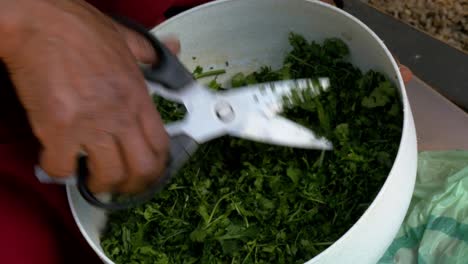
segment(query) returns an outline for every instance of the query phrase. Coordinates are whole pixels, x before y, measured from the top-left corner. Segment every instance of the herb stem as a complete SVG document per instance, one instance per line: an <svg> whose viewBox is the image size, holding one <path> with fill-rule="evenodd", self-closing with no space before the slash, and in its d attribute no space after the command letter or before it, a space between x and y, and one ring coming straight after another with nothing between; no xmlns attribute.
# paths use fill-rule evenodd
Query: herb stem
<svg viewBox="0 0 468 264"><path fill-rule="evenodd" d="M185 229L178 231L174 233L169 236L166 237L162 242L162 244L165 244L170 238L171 240L171 238L183 233L187 232L187 230Z"/></svg>
<svg viewBox="0 0 468 264"><path fill-rule="evenodd" d="M244 259L242 263L242 264L246 263L246 262L249 258L251 254L253 251L253 249L257 247L256 240L253 242L254 244L253 246L249 248L249 252L248 253Z"/></svg>
<svg viewBox="0 0 468 264"><path fill-rule="evenodd" d="M290 52L289 56L301 63L312 68L314 68L314 65L310 64L304 60L300 58L299 58L293 54L291 53Z"/></svg>
<svg viewBox="0 0 468 264"><path fill-rule="evenodd" d="M322 204L326 204L325 202L316 198L314 198L309 195L302 195L303 197L310 201L312 201Z"/></svg>
<svg viewBox="0 0 468 264"><path fill-rule="evenodd" d="M193 75L195 79L199 79L218 75L227 73L226 72L226 70L222 69L218 70L214 70L200 73L201 74L195 74Z"/></svg>
<svg viewBox="0 0 468 264"><path fill-rule="evenodd" d="M297 215L301 212L303 208L303 204L301 203L299 207L294 213L289 216L288 222L289 222L293 221L296 216Z"/></svg>
<svg viewBox="0 0 468 264"><path fill-rule="evenodd" d="M172 215L172 213L174 210L174 209L178 202L178 197L176 197L176 199L173 205L169 211L169 213L167 214Z"/></svg>
<svg viewBox="0 0 468 264"><path fill-rule="evenodd" d="M235 192L231 192L227 194L226 194L219 199L215 205L215 206L212 211L209 218L207 223L206 228L210 226L212 218L214 217L214 215L216 212L221 202L227 198L229 196Z"/></svg>

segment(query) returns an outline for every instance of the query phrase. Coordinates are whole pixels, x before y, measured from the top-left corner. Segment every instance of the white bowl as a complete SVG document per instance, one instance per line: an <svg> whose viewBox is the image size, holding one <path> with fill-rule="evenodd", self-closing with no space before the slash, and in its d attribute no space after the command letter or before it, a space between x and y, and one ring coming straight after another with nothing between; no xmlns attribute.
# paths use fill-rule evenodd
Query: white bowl
<svg viewBox="0 0 468 264"><path fill-rule="evenodd" d="M417 149L416 134L412 115L407 96L397 64L384 44L366 25L350 15L338 9L317 1L298 0L225 0L203 5L174 17L152 30L158 36L175 33L180 37L182 45L181 59L190 70L199 64L208 67L225 68L225 61L229 62L228 72L224 80L236 72L253 70L263 65L280 66L283 58L289 47L287 36L290 31L297 32L312 40L320 41L329 37L340 37L349 45L352 63L363 70L375 69L387 75L398 87L403 105L404 115L403 132L397 157L385 183L373 202L360 218L341 238L319 255L306 263L376 263L391 243L407 211L414 187L417 164ZM100 233L107 217L104 212L91 206L84 201L75 186L68 186L68 199L74 218L82 233L90 245L105 263L114 263L103 253L100 243Z"/></svg>

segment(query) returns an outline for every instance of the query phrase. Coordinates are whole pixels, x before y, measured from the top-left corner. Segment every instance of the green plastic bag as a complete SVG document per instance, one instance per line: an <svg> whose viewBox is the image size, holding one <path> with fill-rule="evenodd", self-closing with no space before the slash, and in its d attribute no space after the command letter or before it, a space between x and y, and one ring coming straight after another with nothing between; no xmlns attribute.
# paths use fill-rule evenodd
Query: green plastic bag
<svg viewBox="0 0 468 264"><path fill-rule="evenodd" d="M405 264L417 263L422 264L463 264L468 263L468 151L442 151L440 152L423 152L419 154L418 163L418 172L414 194L406 217L395 239L378 264L400 263Z"/></svg>

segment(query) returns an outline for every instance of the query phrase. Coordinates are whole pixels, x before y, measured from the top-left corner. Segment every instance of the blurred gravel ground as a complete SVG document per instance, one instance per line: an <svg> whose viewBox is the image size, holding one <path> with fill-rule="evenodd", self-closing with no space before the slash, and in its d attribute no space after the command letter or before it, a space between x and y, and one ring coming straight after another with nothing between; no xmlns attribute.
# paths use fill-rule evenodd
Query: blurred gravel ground
<svg viewBox="0 0 468 264"><path fill-rule="evenodd" d="M468 0L409 0L405 1L401 0L369 0L368 2L370 5L411 25L422 31L426 32L435 37L455 47L468 53Z"/></svg>

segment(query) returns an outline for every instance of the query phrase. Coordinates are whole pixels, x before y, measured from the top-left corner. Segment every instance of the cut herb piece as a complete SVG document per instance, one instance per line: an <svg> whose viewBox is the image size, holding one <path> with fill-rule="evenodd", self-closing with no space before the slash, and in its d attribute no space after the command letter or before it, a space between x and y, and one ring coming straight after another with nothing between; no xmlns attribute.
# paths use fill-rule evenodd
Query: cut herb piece
<svg viewBox="0 0 468 264"><path fill-rule="evenodd" d="M203 67L199 66L197 66L194 70L192 74L194 75L192 76L196 76L202 74L204 70Z"/></svg>
<svg viewBox="0 0 468 264"><path fill-rule="evenodd" d="M330 77L331 86L317 96L312 96L303 91L286 104L283 115L310 128L332 141L334 146L333 151L324 151L297 149L269 145L228 137L220 138L202 146L191 160L162 192L156 195L152 202L127 211L111 213L101 244L106 254L116 263L199 263L203 264L232 263L304 263L323 251L346 232L364 212L380 189L392 166L400 142L402 122L402 109L396 87L380 73L373 71L363 73L347 61L349 51L345 43L338 39L328 39L322 44L308 41L300 35L291 34L289 40L293 49L286 57L282 68L275 70L265 66L253 73L235 75L232 81L234 87L260 82L297 78ZM179 119L184 111L178 106L163 100L157 100L158 107L165 121ZM214 79L210 86L214 89L222 89L221 85ZM201 67L193 74L204 73Z"/></svg>
<svg viewBox="0 0 468 264"><path fill-rule="evenodd" d="M216 91L218 91L224 88L222 86L221 84L217 82L216 78L214 79L207 84L208 87Z"/></svg>
<svg viewBox="0 0 468 264"><path fill-rule="evenodd" d="M213 70L212 71L213 67L210 67L210 71L206 71L205 73L204 69L200 66L197 66L193 72L193 75L194 79L199 79L208 77L213 76L221 75L226 73L226 70L222 69L218 70Z"/></svg>
<svg viewBox="0 0 468 264"><path fill-rule="evenodd" d="M159 96L155 95L153 95L153 101L161 116L163 120L169 120L174 121L183 119L184 116L186 112L184 105L174 102L166 100L163 98Z"/></svg>

